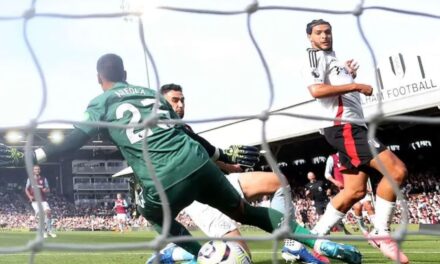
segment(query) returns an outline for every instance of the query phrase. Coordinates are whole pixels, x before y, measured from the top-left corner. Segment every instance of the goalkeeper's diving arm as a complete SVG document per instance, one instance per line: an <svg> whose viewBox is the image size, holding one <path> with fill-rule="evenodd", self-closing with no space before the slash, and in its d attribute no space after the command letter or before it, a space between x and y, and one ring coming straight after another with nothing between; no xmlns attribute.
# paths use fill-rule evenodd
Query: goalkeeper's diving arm
<svg viewBox="0 0 440 264"><path fill-rule="evenodd" d="M35 150L35 162L40 163L46 161L48 157L52 157L63 153L70 152L74 151L85 144L90 138L90 136L81 130L76 128L67 136L63 143L59 145L51 144L44 146ZM187 129L183 129L190 137L200 143L204 147L208 154L214 161L219 160L227 163L230 162L228 158L221 149L215 147L202 137Z"/></svg>
<svg viewBox="0 0 440 264"><path fill-rule="evenodd" d="M63 153L72 152L78 149L86 143L90 138L88 134L77 128L75 128L65 139L62 143L57 145L52 143L46 145L42 147L35 150L34 153L34 161L38 163L44 162L50 157L59 155Z"/></svg>

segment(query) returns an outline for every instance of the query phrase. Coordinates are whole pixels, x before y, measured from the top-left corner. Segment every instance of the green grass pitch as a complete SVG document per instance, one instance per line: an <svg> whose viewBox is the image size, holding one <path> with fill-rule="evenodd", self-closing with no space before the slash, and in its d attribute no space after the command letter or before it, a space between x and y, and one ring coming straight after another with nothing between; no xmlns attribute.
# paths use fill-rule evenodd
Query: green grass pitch
<svg viewBox="0 0 440 264"><path fill-rule="evenodd" d="M144 249L146 250L123 250L87 252L42 250L35 255L34 263L43 264L71 264L76 263L113 264L143 264L153 251ZM153 238L156 233L145 231L120 233L112 232L88 232L84 231L76 232L59 232L57 238L49 238L45 241L52 243L66 243L91 244L143 242ZM412 264L423 263L440 263L440 237L436 236L418 236L409 236L403 244L404 251L408 256ZM4 231L0 233L0 247L13 247L26 245L36 234L32 232L8 232ZM253 253L253 262L261 264L266 263L272 263L271 259L272 243L268 241L262 242L248 242ZM357 241L350 243L357 246L363 254L364 263L394 263L385 259L379 251L371 247L364 241ZM4 254L0 254L0 263L11 264L16 264L29 263L30 252L19 252L21 253ZM255 231L249 230L242 232L246 235L265 235L260 231ZM279 254L279 263L286 263L281 258ZM200 232L196 232L196 235L201 236ZM336 260L331 263L341 263Z"/></svg>

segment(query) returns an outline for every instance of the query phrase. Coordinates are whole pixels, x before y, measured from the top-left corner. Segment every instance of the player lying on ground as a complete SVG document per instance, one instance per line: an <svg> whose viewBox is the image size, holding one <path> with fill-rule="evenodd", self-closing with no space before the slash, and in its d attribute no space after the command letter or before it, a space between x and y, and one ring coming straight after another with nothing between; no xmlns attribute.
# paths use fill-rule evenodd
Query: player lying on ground
<svg viewBox="0 0 440 264"><path fill-rule="evenodd" d="M87 122L106 122L116 125L133 125L148 120L150 125L139 128L95 125L87 123L77 124L71 134L60 145L50 144L32 151L36 163L43 162L49 158L58 156L78 149L101 130L105 131L121 152L124 158L133 169L135 175L142 188L142 202L144 206L141 210L142 215L150 222L158 233L167 236L190 236L190 232L174 219L179 212L196 200L215 207L233 219L244 224L256 226L270 233L282 225L284 217L282 213L270 208L254 207L245 202L230 184L210 157L218 158L219 149L206 150L196 141L197 135L192 135L181 126L160 122L178 118L168 103L152 89L131 85L126 82L126 74L121 57L114 54L106 54L99 58L97 65L99 83L104 92L91 101L86 111ZM351 263L361 263L362 257L360 253L355 247L338 243L323 239L307 238L298 238L299 241L325 255ZM4 145L0 145L0 166L22 166L24 162L23 153ZM169 233L163 234L164 217L162 207L161 195L165 195L168 199L171 216ZM176 243L192 254L197 255L202 245L196 241ZM293 234L311 234L311 232L294 221L286 223ZM157 178L166 193L159 194L154 181ZM144 160L143 149L148 146L148 163ZM153 114L157 115L158 119L151 119Z"/></svg>
<svg viewBox="0 0 440 264"><path fill-rule="evenodd" d="M276 174L269 172L245 172L243 173L232 173L226 176L227 179L238 192L242 198L248 201L254 201L260 198L264 195L273 194L270 207L283 213L285 212L285 199L283 189L280 181ZM204 204L195 201L183 210L193 221L207 236L216 237L236 237L241 235L236 222L216 209ZM324 263L328 263L328 260L319 258L310 254L302 244L291 239L286 239L285 244L282 250L282 256L287 261L298 261L311 264L316 263L320 264ZM170 243L161 251L160 259L161 263L168 263L171 261L191 261L195 256L181 248L177 247L174 243ZM129 167L113 175L113 177L129 176L133 177L133 170ZM134 192L134 200L138 201L139 194L136 187L132 187L130 192ZM239 242L251 256L251 253L246 243L242 239ZM154 263L155 254L146 263ZM290 187L286 187L289 194L290 194ZM294 208L291 206L292 214L294 214Z"/></svg>
<svg viewBox="0 0 440 264"><path fill-rule="evenodd" d="M274 195L270 203L271 207L283 213L285 212L285 203L284 194L281 183L276 174L269 172L258 172L240 173L243 172L241 164L228 164L217 160L216 163L226 174L231 174L227 178L244 199L249 202L260 198L264 195ZM204 204L195 201L184 210L201 230L209 236L216 237L236 237L241 235L236 222L216 209ZM185 112L185 98L181 85L171 83L162 86L160 92L169 103L173 109L180 118L184 118ZM294 260L303 261L309 263L322 263L319 259L312 255L307 250L302 244L291 239L286 239L284 247L282 249L282 256L287 261ZM177 257L185 258L192 258L191 254L184 254L185 251L178 249L171 244L161 251L161 258L168 259L169 255L174 256L174 260L182 260ZM245 241L241 239L239 242L251 257L251 253ZM193 131L191 127L186 124L185 127L191 131ZM324 256L318 256L323 260L328 261ZM290 186L288 186L287 194L290 193ZM154 254L148 263L152 261L155 257ZM175 252L183 252L181 255Z"/></svg>

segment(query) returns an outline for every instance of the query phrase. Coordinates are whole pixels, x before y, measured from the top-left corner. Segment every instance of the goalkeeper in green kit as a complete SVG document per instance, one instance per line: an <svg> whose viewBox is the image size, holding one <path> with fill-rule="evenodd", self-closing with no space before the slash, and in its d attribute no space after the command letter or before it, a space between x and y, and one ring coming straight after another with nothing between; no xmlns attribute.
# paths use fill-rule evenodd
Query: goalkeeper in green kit
<svg viewBox="0 0 440 264"><path fill-rule="evenodd" d="M51 157L76 150L99 132L107 132L110 138L119 149L125 159L132 168L137 179L142 188L143 207L140 212L153 226L157 232L162 233L163 216L162 204L143 155L143 146L147 144L149 157L156 175L163 186L169 202L171 213L171 226L169 235L175 236L190 235L189 231L182 233L183 226L174 219L181 210L196 200L216 208L240 223L255 226L271 233L283 223L284 215L270 208L254 207L244 202L213 161L218 160L229 163L240 163L250 165L258 161L258 153L254 148L235 146L226 151L216 148L199 136L187 130L181 125L158 123L146 128L117 127L123 125L132 125L139 124L150 118L155 108L159 120L179 119L167 101L162 97L156 102L156 90L127 84L122 58L114 54L106 54L99 58L97 64L98 80L104 92L91 101L86 111L87 122L112 122L112 127L96 126L82 124L76 125L73 131L61 145L50 144L33 151L35 163L42 162ZM361 263L362 257L359 251L353 246L336 243L325 239L303 238L295 238L299 241L313 248L318 252L329 257L339 259L348 263ZM0 149L0 166L24 166L23 153L1 144ZM175 243L196 256L201 246L197 241ZM311 234L309 230L302 227L294 221L290 221L289 225L293 234Z"/></svg>

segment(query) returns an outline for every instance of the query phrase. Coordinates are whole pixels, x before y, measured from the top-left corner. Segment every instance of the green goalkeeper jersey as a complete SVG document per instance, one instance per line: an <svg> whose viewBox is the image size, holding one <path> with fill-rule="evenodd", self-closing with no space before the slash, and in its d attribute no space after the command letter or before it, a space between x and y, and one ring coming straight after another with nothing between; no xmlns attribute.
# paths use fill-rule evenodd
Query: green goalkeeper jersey
<svg viewBox="0 0 440 264"><path fill-rule="evenodd" d="M209 159L208 154L202 146L188 136L183 130L183 125L161 124L147 128L134 128L94 127L89 125L81 124L75 126L92 137L101 129L106 129L113 143L117 146L147 192L156 194L156 190L143 155L143 145L146 141L150 158L157 176L166 189L183 180L206 163ZM141 123L151 116L155 102L156 91L146 88L123 83L116 83L113 87L91 101L86 111L86 121L102 121L122 125ZM157 113L160 120L179 118L167 101L161 96Z"/></svg>

